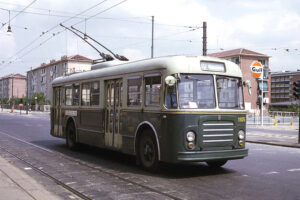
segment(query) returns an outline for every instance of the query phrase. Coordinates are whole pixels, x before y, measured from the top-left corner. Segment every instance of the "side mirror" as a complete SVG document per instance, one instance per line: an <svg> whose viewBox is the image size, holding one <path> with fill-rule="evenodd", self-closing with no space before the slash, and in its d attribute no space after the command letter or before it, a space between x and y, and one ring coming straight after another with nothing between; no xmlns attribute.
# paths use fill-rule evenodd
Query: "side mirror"
<svg viewBox="0 0 300 200"><path fill-rule="evenodd" d="M249 80L247 80L243 82L243 85L248 87L248 91L251 96L251 90L252 86L251 85L251 81Z"/></svg>
<svg viewBox="0 0 300 200"><path fill-rule="evenodd" d="M177 81L177 79L175 77L171 76L167 76L165 79L165 83L169 86L174 86Z"/></svg>

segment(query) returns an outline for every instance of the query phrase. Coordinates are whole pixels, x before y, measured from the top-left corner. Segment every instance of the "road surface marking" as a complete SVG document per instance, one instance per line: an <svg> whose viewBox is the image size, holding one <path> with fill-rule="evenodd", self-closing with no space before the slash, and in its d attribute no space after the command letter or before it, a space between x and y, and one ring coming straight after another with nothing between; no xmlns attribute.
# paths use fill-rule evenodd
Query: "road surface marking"
<svg viewBox="0 0 300 200"><path fill-rule="evenodd" d="M295 168L297 169L292 169L286 170L290 172L300 171L300 168Z"/></svg>
<svg viewBox="0 0 300 200"><path fill-rule="evenodd" d="M273 174L277 174L280 173L276 171L273 171L269 172L263 174L269 175Z"/></svg>
<svg viewBox="0 0 300 200"><path fill-rule="evenodd" d="M52 153L54 152L46 148L44 148L42 147L31 143L15 137L5 133L1 131L0 130L0 134L6 135L7 136L11 138L19 141L24 143L38 148L48 152Z"/></svg>

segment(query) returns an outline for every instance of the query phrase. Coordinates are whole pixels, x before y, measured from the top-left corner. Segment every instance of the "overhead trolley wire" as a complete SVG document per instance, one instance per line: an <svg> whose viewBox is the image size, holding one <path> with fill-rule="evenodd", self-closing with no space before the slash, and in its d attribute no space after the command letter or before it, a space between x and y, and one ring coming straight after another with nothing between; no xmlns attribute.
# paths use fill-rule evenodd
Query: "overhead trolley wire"
<svg viewBox="0 0 300 200"><path fill-rule="evenodd" d="M104 0L100 2L79 13L75 15L70 17L62 22L61 22L54 26L44 32L36 38L26 45L26 46L19 50L19 51L9 58L7 59L10 60L16 56L23 51L31 46L44 35L51 31L57 27L59 27L59 25L60 23L64 23L74 18L75 18L80 15L98 6L107 1L108 0ZM11 64L11 61L9 61L8 64ZM0 66L4 64L3 62L1 65L0 63Z"/></svg>
<svg viewBox="0 0 300 200"><path fill-rule="evenodd" d="M22 10L17 14L10 19L9 20L8 22L2 24L2 27L1 25L0 30L8 23L9 23L13 20L19 15L22 13L33 4L38 0L34 0L29 4Z"/></svg>
<svg viewBox="0 0 300 200"><path fill-rule="evenodd" d="M52 30L59 26L60 22L58 25L52 27L45 32L41 32L43 33L38 37L23 48L20 50L13 56L8 59L9 60L13 58L18 55L18 54L26 49L39 39L44 35L48 33ZM102 2L98 3L95 5L79 13L74 16L67 19L60 23L64 23L84 13L101 4L107 1L108 0L103 0ZM86 19L87 20L92 18L109 10L127 1L128 0L124 0L116 4L93 15ZM37 47L39 47L41 46L54 37L62 32L62 31L55 34L54 34L49 38L43 42ZM21 58L28 54L28 52L30 52L36 49L37 48L33 48L25 54L18 58ZM78 24L84 22L85 20L82 20L77 23L73 24L73 26ZM8 63L6 64L10 64L13 62L11 61ZM2 66L5 67L7 66ZM17 60L16 58L15 60ZM0 65L1 67L1 63Z"/></svg>

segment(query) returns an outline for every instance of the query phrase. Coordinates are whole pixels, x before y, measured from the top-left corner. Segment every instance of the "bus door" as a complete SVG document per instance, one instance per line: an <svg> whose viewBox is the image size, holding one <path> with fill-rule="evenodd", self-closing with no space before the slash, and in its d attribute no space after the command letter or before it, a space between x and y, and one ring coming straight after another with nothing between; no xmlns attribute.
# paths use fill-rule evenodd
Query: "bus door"
<svg viewBox="0 0 300 200"><path fill-rule="evenodd" d="M61 107L62 103L63 89L60 87L56 87L54 90L54 116L53 114L54 120L54 135L58 136L62 136L62 124Z"/></svg>
<svg viewBox="0 0 300 200"><path fill-rule="evenodd" d="M122 90L122 79L113 79L115 80L110 80L106 81L105 87L107 88L105 89L106 95L106 105L105 126L105 144L107 147L111 147L119 149L122 145L122 138L120 134L120 117L122 102L121 96Z"/></svg>

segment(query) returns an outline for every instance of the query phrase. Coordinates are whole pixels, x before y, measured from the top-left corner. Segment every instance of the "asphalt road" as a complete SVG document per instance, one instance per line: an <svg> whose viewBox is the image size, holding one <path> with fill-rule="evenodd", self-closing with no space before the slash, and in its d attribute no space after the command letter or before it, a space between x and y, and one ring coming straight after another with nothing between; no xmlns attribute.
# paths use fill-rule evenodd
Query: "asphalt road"
<svg viewBox="0 0 300 200"><path fill-rule="evenodd" d="M49 115L37 114L27 116L0 112L0 155L14 163L17 167L24 168L24 164L9 156L7 151L15 155L63 182L75 189L88 195L93 199L198 199L300 199L299 181L300 177L300 149L254 144L247 144L249 151L249 156L242 160L229 161L222 169L217 170L211 169L202 163L197 163L181 165L175 165L163 164L161 169L158 173L152 174L144 171L135 165L134 157L110 151L84 146L79 151L73 152L66 148L64 140L51 137L49 131L50 124ZM64 190L53 183L46 187L51 191L57 193L64 199L71 199ZM46 177L35 175L34 178L39 179L40 184L50 184ZM29 174L34 172L27 170Z"/></svg>

